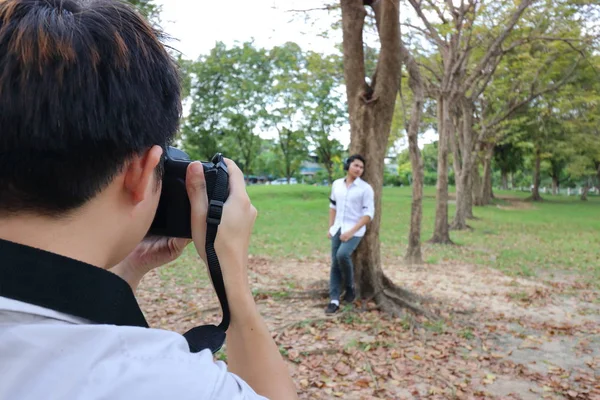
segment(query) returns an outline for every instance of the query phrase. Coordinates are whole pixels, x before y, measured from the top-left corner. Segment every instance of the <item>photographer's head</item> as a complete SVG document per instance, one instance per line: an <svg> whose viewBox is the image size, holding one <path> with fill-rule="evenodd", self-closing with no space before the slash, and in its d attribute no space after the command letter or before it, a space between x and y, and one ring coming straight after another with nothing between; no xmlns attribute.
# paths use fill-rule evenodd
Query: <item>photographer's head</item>
<svg viewBox="0 0 600 400"><path fill-rule="evenodd" d="M132 8L117 0L0 0L0 237L17 240L37 223L39 232L56 231L57 235L87 235L94 231L94 239L107 241L104 251L114 258L124 256L145 234L152 220L160 194L160 163L164 147L175 136L181 112L179 75L175 64L160 42L160 35ZM111 263L113 259L95 261ZM14 230L23 222L24 228ZM77 232L86 226L87 232Z"/></svg>
<svg viewBox="0 0 600 400"><path fill-rule="evenodd" d="M363 175L365 167L365 159L359 154L354 154L349 157L346 161L346 165L347 175L354 179L361 177Z"/></svg>

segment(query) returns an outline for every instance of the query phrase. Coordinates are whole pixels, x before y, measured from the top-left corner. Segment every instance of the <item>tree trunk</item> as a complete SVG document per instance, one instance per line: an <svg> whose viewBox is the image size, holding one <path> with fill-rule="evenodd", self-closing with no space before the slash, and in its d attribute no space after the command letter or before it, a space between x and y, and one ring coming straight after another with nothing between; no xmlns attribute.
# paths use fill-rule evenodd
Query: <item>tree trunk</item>
<svg viewBox="0 0 600 400"><path fill-rule="evenodd" d="M399 315L402 308L407 308L416 313L428 314L414 303L421 298L398 287L384 275L381 264L379 233L381 218L381 197L383 186L384 161L401 75L401 51L399 13L399 0L393 0L368 2L375 11L381 47L376 73L369 86L365 79L365 63L363 45L363 30L366 13L363 0L341 0L343 39L343 50L344 72L351 132L350 152L362 154L366 161L364 179L372 186L375 196L375 216L367 228L367 232L353 256L355 271L355 284L358 297L364 300L374 300L380 309L393 315Z"/></svg>
<svg viewBox="0 0 600 400"><path fill-rule="evenodd" d="M587 183L582 189L581 199L582 201L586 201L588 200L587 196L589 191L589 186Z"/></svg>
<svg viewBox="0 0 600 400"><path fill-rule="evenodd" d="M541 151L538 146L536 146L535 155L535 164L534 169L533 186L532 195L529 200L536 201L543 201L543 200L539 193L539 189L541 178Z"/></svg>
<svg viewBox="0 0 600 400"><path fill-rule="evenodd" d="M413 102L410 119L407 130L409 145L409 153L411 162L413 179L412 186L411 221L408 242L408 246L405 260L411 264L422 264L421 241L422 209L422 204L424 173L423 163L418 146L418 133L424 102L424 90L422 78L417 63L402 44L403 58L408 69L409 75L409 84L413 93Z"/></svg>
<svg viewBox="0 0 600 400"><path fill-rule="evenodd" d="M438 99L438 133L439 137L438 146L438 167L435 226L433 236L430 242L441 244L452 244L449 235L448 210L448 144L453 122L450 119L450 106L451 100L449 94L442 94Z"/></svg>
<svg viewBox="0 0 600 400"><path fill-rule="evenodd" d="M555 196L559 194L559 181L558 176L552 176L552 194Z"/></svg>
<svg viewBox="0 0 600 400"><path fill-rule="evenodd" d="M332 185L333 181L333 166L330 164L329 163L326 167L328 179L329 185Z"/></svg>
<svg viewBox="0 0 600 400"><path fill-rule="evenodd" d="M483 184L482 187L482 205L490 205L493 197L492 182L492 161L494 149L494 145L489 144L486 146L486 150L484 160Z"/></svg>
<svg viewBox="0 0 600 400"><path fill-rule="evenodd" d="M508 172L504 171L501 171L501 186L502 190L509 190L508 187Z"/></svg>
<svg viewBox="0 0 600 400"><path fill-rule="evenodd" d="M483 194L483 182L480 173L481 154L483 145L479 144L478 147L478 154L473 164L472 179L472 198L474 206L483 206L482 192Z"/></svg>
<svg viewBox="0 0 600 400"><path fill-rule="evenodd" d="M462 165L460 170L460 174L456 176L457 184L456 209L455 216L451 228L455 230L464 230L470 228L466 221L468 217L472 217L472 198L471 191L472 179L471 175L472 171L472 159L473 151L472 138L473 114L474 110L469 102L466 99L461 103L462 117L462 123L461 127L462 141L461 155Z"/></svg>

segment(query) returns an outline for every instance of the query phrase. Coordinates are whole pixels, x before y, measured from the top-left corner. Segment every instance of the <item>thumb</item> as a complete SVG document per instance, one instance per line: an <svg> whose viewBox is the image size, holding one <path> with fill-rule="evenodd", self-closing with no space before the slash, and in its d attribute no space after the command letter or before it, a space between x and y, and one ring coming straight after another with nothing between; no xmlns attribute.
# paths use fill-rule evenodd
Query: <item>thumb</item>
<svg viewBox="0 0 600 400"><path fill-rule="evenodd" d="M186 187L190 201L192 215L192 219L197 221L201 217L206 214L207 207L208 203L206 189L206 183L204 175L204 170L202 164L199 162L193 162L188 165L186 177Z"/></svg>
<svg viewBox="0 0 600 400"><path fill-rule="evenodd" d="M179 256L187 246L189 244L193 241L189 239L179 238L170 238L172 239L170 243L169 242L169 247L171 254L175 256Z"/></svg>

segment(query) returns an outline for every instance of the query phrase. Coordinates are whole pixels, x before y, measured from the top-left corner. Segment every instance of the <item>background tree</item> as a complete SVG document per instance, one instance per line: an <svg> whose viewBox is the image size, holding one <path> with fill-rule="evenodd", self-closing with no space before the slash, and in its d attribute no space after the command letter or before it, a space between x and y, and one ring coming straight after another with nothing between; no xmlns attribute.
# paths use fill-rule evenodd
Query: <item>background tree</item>
<svg viewBox="0 0 600 400"><path fill-rule="evenodd" d="M523 168L524 164L523 156L523 149L516 144L511 142L507 142L505 143L497 144L494 149L494 164L501 174L501 182L500 187L504 190L509 190L509 176Z"/></svg>
<svg viewBox="0 0 600 400"><path fill-rule="evenodd" d="M306 84L304 92L305 98L303 109L305 120L303 129L307 132L310 144L317 155L319 163L327 170L327 178L330 184L333 182L333 176L335 165L341 163L343 147L339 141L333 138L332 133L341 127L348 119L347 109L342 101L344 91L342 59L338 56L332 55L327 56L312 52L308 52L306 56L307 63Z"/></svg>
<svg viewBox="0 0 600 400"><path fill-rule="evenodd" d="M302 110L308 89L307 74L307 62L301 49L296 43L287 43L281 46L273 48L269 53L269 57L272 63L271 71L272 81L271 90L269 94L268 115L268 126L274 127L278 134L278 144L277 153L281 156L280 161L282 175L286 177L289 183L290 179L307 157L308 142L305 133L302 129L304 117Z"/></svg>
<svg viewBox="0 0 600 400"><path fill-rule="evenodd" d="M155 4L153 0L125 0L129 3L136 7L140 12L143 15L150 21L156 23L160 21L159 17L161 9L161 7Z"/></svg>
<svg viewBox="0 0 600 400"><path fill-rule="evenodd" d="M364 299L373 299L383 310L398 314L400 305L415 311L422 312L413 302L416 296L398 287L384 275L381 266L379 231L381 216L381 199L384 170L384 161L400 80L401 68L399 10L399 0L382 1L356 0L341 0L344 62L344 72L351 131L351 140L350 153L359 153L365 155L367 167L363 178L373 186L375 194L375 216L354 256L356 273L356 282L358 294ZM380 48L376 72L368 82L366 78L363 32L366 14L365 5L372 5L380 8L376 14L379 18L377 22Z"/></svg>
<svg viewBox="0 0 600 400"><path fill-rule="evenodd" d="M203 56L190 67L190 92L191 100L190 111L182 130L182 139L184 146L191 156L203 158L211 157L217 149L236 161L246 173L252 173L252 164L261 146L260 131L269 124L269 115L267 111L268 95L271 89L272 80L271 71L272 66L265 50L256 48L249 42L228 49L223 43L218 43L207 56Z"/></svg>

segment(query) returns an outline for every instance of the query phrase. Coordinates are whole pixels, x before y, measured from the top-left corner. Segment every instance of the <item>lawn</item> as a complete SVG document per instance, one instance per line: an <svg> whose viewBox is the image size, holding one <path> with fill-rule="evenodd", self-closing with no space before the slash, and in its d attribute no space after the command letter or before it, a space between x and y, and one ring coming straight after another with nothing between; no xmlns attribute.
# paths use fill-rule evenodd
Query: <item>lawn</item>
<svg viewBox="0 0 600 400"><path fill-rule="evenodd" d="M490 266L509 274L528 276L544 275L549 276L558 272L583 274L598 282L600 278L600 198L593 197L585 203L574 197L553 197L548 195L543 203L523 202L526 194L511 192L498 192L497 196L501 198L492 206L474 208L474 214L478 219L469 222L474 230L451 232L451 238L458 246L435 246L424 243L424 261L434 264L455 261ZM329 256L329 243L326 237L328 222L328 202L329 188L300 185L282 186L249 186L248 192L259 213L250 251L254 255L277 259L313 260ZM382 203L382 223L380 233L384 262L397 264L405 252L410 218L411 188L384 188ZM425 190L422 238L425 243L431 236L434 223L435 207L435 188L428 186ZM449 204L449 216L453 216L454 204Z"/></svg>

